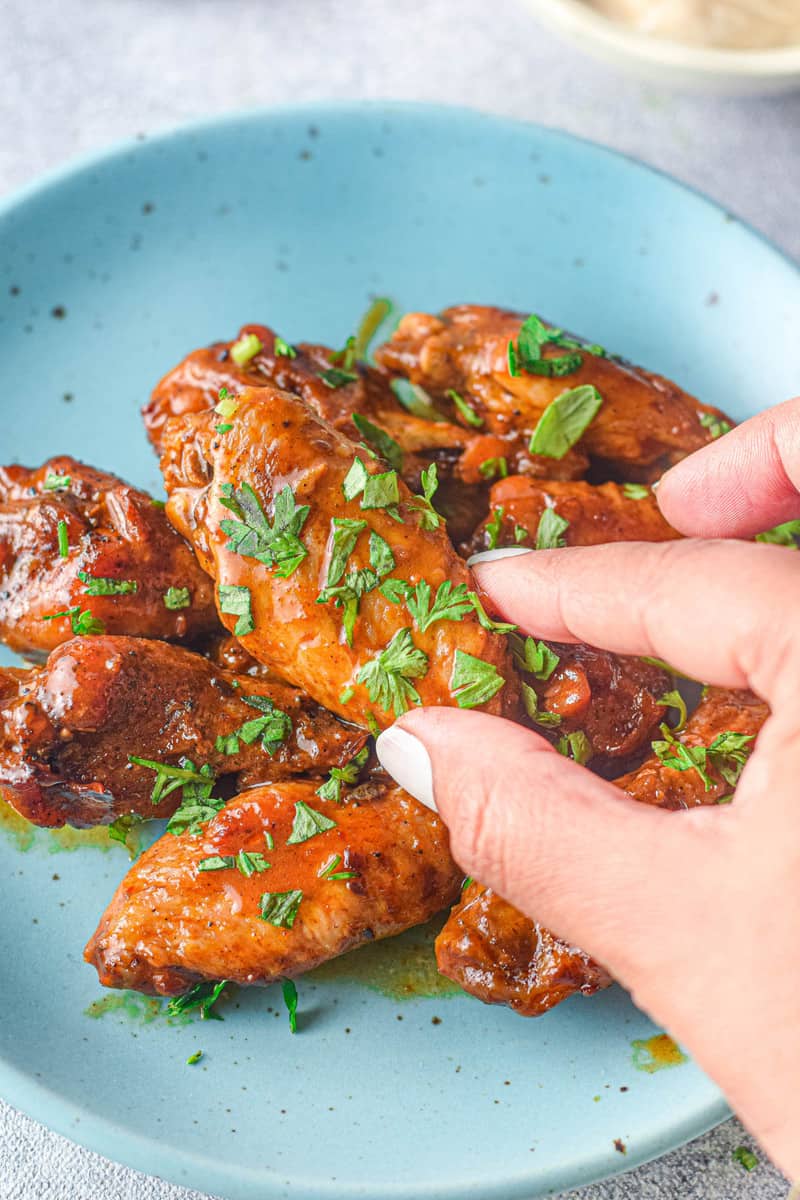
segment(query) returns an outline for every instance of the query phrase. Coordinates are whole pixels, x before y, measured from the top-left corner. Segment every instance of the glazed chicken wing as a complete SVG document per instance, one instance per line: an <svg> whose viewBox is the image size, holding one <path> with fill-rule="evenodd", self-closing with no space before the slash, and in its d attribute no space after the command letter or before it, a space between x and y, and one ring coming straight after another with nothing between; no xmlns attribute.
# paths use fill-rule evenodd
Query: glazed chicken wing
<svg viewBox="0 0 800 1200"><path fill-rule="evenodd" d="M162 468L169 497L167 513L174 526L192 542L202 565L216 581L221 619L250 653L333 711L356 724L386 726L413 704L457 704L503 714L516 711L516 678L504 637L484 628L467 592L474 586L469 571L453 551L442 524L426 498L413 497L402 481L322 420L297 397L270 387L241 393L226 433L214 431L219 420L207 411L169 420L164 428Z"/></svg>
<svg viewBox="0 0 800 1200"><path fill-rule="evenodd" d="M612 359L597 347L549 342L542 344L540 363L560 359L554 375L529 372L522 363L515 377L509 373L509 342L517 343L524 316L494 307L463 305L445 310L439 317L415 312L404 317L390 341L376 351L378 361L386 370L410 379L442 402L452 390L471 406L489 431L502 434L512 430L533 431L546 407L563 391L588 383L596 386L604 402L578 444L593 458L617 469L656 468L656 475L668 465L706 443L711 437L699 420L697 402L668 381Z"/></svg>
<svg viewBox="0 0 800 1200"><path fill-rule="evenodd" d="M34 824L50 826L106 824L129 812L147 818L170 816L178 806L181 794L177 789L153 806L154 771L129 761L132 756L178 768L185 757L198 768L208 763L214 776L235 777L239 787L304 774L319 774L344 765L362 748L366 736L354 727L349 729L294 688L245 674L237 676L182 648L155 641L124 637L97 636L73 639L53 651L45 665L33 669L0 671L0 794Z"/></svg>
<svg viewBox="0 0 800 1200"><path fill-rule="evenodd" d="M666 541L680 536L664 519L651 491L641 485L623 485L608 483L597 486L584 482L541 481L524 476L511 476L493 484L490 495L490 514L476 531L465 550L468 555L495 546L536 546L539 536L546 537L546 527L541 527L542 515L549 509L568 524L563 528L559 523L558 544L583 546L620 541Z"/></svg>
<svg viewBox="0 0 800 1200"><path fill-rule="evenodd" d="M200 979L228 979L240 984L268 984L284 976L296 976L345 951L424 922L457 896L461 874L449 855L446 831L438 817L394 785L370 783L351 793L343 805L320 799L311 783L297 781L252 789L234 798L199 834L166 835L139 859L124 879L84 954L96 966L102 985L167 995L179 994ZM244 872L236 865L243 850L249 857Z"/></svg>
<svg viewBox="0 0 800 1200"><path fill-rule="evenodd" d="M19 653L46 653L78 632L103 631L153 638L190 640L218 627L213 599L213 589L189 548L167 521L163 509L144 493L109 474L94 469L63 455L34 470L20 466L0 467L0 638Z"/></svg>
<svg viewBox="0 0 800 1200"><path fill-rule="evenodd" d="M439 970L486 1003L507 1004L523 1015L537 1016L577 991L589 994L611 982L606 972L588 955L555 936L520 913L490 889L473 882L452 913L435 944ZM653 755L634 771L614 781L637 801L674 810L718 803L733 787L720 770L737 770L737 761L710 756L705 768L708 784L698 770L677 770ZM768 715L768 707L750 693L710 687L677 739L683 746L711 748L716 737L728 732L756 736Z"/></svg>

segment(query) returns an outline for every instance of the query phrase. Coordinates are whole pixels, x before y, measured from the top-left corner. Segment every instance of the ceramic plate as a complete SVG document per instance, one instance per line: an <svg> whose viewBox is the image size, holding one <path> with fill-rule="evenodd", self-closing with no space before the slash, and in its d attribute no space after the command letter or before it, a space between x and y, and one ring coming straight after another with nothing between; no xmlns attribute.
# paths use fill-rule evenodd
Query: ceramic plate
<svg viewBox="0 0 800 1200"><path fill-rule="evenodd" d="M551 131L456 110L385 105L317 107L239 116L136 142L67 169L16 196L0 210L0 370L2 374L2 459L36 463L56 452L72 453L159 492L159 474L137 414L154 381L188 351L254 320L272 323L286 336L342 344L373 294L389 295L405 310L471 300L536 310L676 380L739 418L791 394L798 377L799 273L768 244L708 201L622 157ZM9 1101L69 1137L134 1167L235 1200L337 1197L526 1198L573 1187L664 1153L724 1118L727 1110L716 1088L690 1062L657 1071L642 1044L658 1032L619 989L569 1003L533 1022L454 993L430 971L430 932L413 932L394 944L369 948L300 983L300 1031L291 1037L278 990L240 992L220 1008L225 1021L170 1023L159 1003L126 994L103 994L80 952L127 865L127 854L104 834L33 834L6 814L0 829L0 860L5 898L0 915L5 1010L0 1026L0 1091ZM205 1057L193 1067L185 1059L201 1048Z"/></svg>

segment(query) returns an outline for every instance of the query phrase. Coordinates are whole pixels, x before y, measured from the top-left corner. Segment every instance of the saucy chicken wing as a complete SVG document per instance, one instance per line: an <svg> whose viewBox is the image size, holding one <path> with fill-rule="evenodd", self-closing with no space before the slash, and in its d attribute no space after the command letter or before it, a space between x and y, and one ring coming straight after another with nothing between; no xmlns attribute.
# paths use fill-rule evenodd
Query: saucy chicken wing
<svg viewBox="0 0 800 1200"><path fill-rule="evenodd" d="M670 382L609 357L600 347L590 347L537 321L535 335L519 346L523 315L490 306L461 305L445 310L439 317L415 312L404 316L391 340L375 352L378 363L391 373L404 376L430 393L440 403L455 404L454 391L490 432L502 434L514 429L532 433L547 406L566 390L590 383L599 391L603 402L578 443L591 457L616 469L657 468L657 472L709 441L711 435L698 418L698 403ZM509 342L516 346L516 363L509 361Z"/></svg>
<svg viewBox="0 0 800 1200"><path fill-rule="evenodd" d="M519 912L490 889L474 882L465 892L437 939L436 950L439 971L485 1002L509 1005L522 1015L537 1016L578 991L589 994L611 982L607 974L591 957L555 936ZM636 770L614 781L639 802L674 810L716 804L730 794L752 741L744 748L728 734L756 736L768 716L768 706L749 693L710 687L676 740L684 747L703 747L711 752L693 768L669 766L670 751L666 741L660 757L654 753Z"/></svg>
<svg viewBox="0 0 800 1200"><path fill-rule="evenodd" d="M167 521L162 507L145 494L117 478L61 455L36 470L17 465L0 468L0 638L14 650L26 654L46 653L77 633L101 631L162 639L193 639L218 627L211 583L200 568L192 552Z"/></svg>
<svg viewBox="0 0 800 1200"><path fill-rule="evenodd" d="M180 768L184 759L210 768L210 778L235 777L238 787L305 774L323 774L332 767L343 767L364 746L365 733L345 726L294 688L248 675L235 675L182 648L155 641L124 637L97 636L73 639L54 650L44 666L28 670L0 670L0 794L33 824L49 826L106 824L129 812L146 818L170 816L178 806L181 794L175 789L154 805L151 798L156 777L152 769L131 761L131 756L172 768Z"/></svg>
<svg viewBox="0 0 800 1200"><path fill-rule="evenodd" d="M511 476L493 484L490 495L490 515L478 528L469 544L464 549L468 555L488 548L518 545L536 547L537 543L581 546L620 541L664 541L681 537L662 516L651 490L641 485L623 485L608 483L597 486L584 482L541 481L524 476ZM547 511L562 519L554 524L555 534L547 529L553 517L542 518Z"/></svg>
<svg viewBox="0 0 800 1200"><path fill-rule="evenodd" d="M311 782L296 781L252 789L234 798L197 834L165 835L129 870L86 949L85 958L97 968L102 985L165 995L182 993L196 981L226 979L241 984L268 984L282 977L298 975L343 952L424 922L457 897L461 873L450 858L446 830L436 815L394 785L371 782L351 792L343 805L320 799Z"/></svg>
<svg viewBox="0 0 800 1200"><path fill-rule="evenodd" d="M220 617L248 652L345 719L364 726L386 726L413 704L450 704L507 714L516 711L517 683L508 646L470 596L472 575L454 552L430 500L436 480L428 474L425 496L413 496L394 470L389 472L291 394L268 387L242 392L225 433L216 431L217 418L209 411L172 419L164 426L162 468L169 497L167 515L179 532L191 540L203 568L216 580Z"/></svg>

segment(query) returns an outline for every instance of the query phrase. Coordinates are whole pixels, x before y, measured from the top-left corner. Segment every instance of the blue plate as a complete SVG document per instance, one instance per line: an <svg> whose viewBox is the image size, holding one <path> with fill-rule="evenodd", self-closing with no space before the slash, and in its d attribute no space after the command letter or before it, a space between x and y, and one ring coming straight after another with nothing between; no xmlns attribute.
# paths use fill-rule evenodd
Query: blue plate
<svg viewBox="0 0 800 1200"><path fill-rule="evenodd" d="M791 394L798 377L799 273L768 244L706 200L626 159L552 131L457 110L383 105L317 107L234 117L132 144L59 173L14 198L0 212L0 361L3 378L2 458L32 463L68 451L158 492L158 467L145 441L137 410L155 381L188 350L236 330L246 320L270 321L288 338L342 343L373 294L391 295L404 310L472 300L537 310L684 384L740 418ZM0 1027L0 1091L11 1102L69 1137L134 1167L235 1200L354 1197L521 1198L573 1187L659 1155L719 1122L728 1112L716 1088L690 1063L651 1073L636 1068L633 1043L657 1033L620 990L570 1002L541 1020L527 1021L441 988L428 969L430 935L414 931L396 945L365 950L300 985L301 1032L290 1037L278 990L243 992L222 1006L224 1022L171 1024L157 1003L121 994L104 1001L93 970L81 962L82 947L127 865L126 852L99 834L31 834L6 814L0 825L0 865L6 898L0 914L0 955L7 1001ZM205 1057L193 1067L185 1059L200 1048Z"/></svg>

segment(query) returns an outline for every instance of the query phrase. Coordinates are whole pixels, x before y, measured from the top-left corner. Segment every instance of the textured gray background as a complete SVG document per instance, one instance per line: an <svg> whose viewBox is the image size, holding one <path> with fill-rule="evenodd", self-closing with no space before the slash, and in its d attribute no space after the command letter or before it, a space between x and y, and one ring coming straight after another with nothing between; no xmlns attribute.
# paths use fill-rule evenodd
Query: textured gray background
<svg viewBox="0 0 800 1200"><path fill-rule="evenodd" d="M739 101L676 96L655 87L629 82L583 58L542 30L516 0L113 0L0 0L0 195L78 153L139 132L149 133L194 117L245 107L329 97L429 99L470 105L559 126L629 152L703 189L800 258L800 93L779 99ZM113 1165L47 1132L0 1102L0 1200L200 1200L199 1196ZM613 1182L581 1191L580 1200L784 1200L788 1185L765 1161L749 1175L730 1158L735 1146L754 1143L733 1121L687 1148Z"/></svg>

